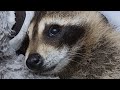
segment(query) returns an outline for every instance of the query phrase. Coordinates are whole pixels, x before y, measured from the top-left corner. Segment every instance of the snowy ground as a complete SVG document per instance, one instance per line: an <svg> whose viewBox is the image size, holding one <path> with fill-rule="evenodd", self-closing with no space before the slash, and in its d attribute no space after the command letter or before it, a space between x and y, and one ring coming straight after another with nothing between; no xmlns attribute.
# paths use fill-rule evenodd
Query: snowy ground
<svg viewBox="0 0 120 90"><path fill-rule="evenodd" d="M19 56L14 55L12 59L8 59L1 63L0 64L0 79L60 79L58 77L48 76L42 76L38 74L40 73L36 73L29 70L28 69L25 65L24 58L24 56L23 55L19 55Z"/></svg>

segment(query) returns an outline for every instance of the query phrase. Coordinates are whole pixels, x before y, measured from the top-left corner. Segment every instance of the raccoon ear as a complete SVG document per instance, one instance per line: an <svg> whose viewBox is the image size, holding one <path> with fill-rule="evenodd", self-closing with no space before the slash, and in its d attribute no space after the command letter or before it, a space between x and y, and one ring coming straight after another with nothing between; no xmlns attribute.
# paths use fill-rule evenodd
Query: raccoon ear
<svg viewBox="0 0 120 90"><path fill-rule="evenodd" d="M102 14L101 15L102 17L105 22L105 23L109 23L109 22L106 16Z"/></svg>

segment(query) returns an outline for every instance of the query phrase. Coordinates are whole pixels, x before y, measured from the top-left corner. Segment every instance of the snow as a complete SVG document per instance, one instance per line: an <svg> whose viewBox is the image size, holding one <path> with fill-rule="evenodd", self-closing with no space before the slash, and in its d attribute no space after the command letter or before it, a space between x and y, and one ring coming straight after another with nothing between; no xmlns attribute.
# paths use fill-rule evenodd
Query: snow
<svg viewBox="0 0 120 90"><path fill-rule="evenodd" d="M3 79L60 79L58 77L46 76L42 76L38 74L40 73L36 73L32 72L29 70L28 69L25 65L24 58L25 58L22 54L18 56L14 55L12 59L10 60L5 60L5 62L0 64L0 78Z"/></svg>
<svg viewBox="0 0 120 90"><path fill-rule="evenodd" d="M9 16L7 17L8 21L11 25L11 26L15 24L15 12L13 11L9 11Z"/></svg>

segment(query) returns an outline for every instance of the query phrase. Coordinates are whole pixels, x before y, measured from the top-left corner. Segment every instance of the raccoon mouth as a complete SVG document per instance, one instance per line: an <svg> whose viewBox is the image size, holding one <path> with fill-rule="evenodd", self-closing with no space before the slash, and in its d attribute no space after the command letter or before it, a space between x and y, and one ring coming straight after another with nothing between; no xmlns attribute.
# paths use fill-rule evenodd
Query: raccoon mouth
<svg viewBox="0 0 120 90"><path fill-rule="evenodd" d="M38 74L46 76L47 75L52 75L52 71L54 70L57 65L55 65L53 66L49 68L48 68L45 66L44 66L38 70L32 70L32 72L34 72Z"/></svg>
<svg viewBox="0 0 120 90"><path fill-rule="evenodd" d="M43 69L41 73L44 73L49 72L53 70L54 70L57 65L55 65L49 68L43 67Z"/></svg>

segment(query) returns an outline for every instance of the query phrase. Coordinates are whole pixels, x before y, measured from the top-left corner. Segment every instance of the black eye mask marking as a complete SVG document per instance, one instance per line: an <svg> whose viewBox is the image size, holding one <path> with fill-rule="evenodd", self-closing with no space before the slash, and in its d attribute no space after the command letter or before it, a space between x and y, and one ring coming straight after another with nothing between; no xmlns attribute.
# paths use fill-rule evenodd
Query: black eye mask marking
<svg viewBox="0 0 120 90"><path fill-rule="evenodd" d="M45 30L43 32L43 42L44 40L45 44L48 44L56 47L57 48L64 46L62 45L72 46L74 44L80 39L84 36L85 32L85 27L84 26L72 25L64 26L60 26L55 24L53 25L46 25ZM53 32L55 33L55 35L50 36L51 32L50 31L50 27L53 26L57 26L58 31Z"/></svg>
<svg viewBox="0 0 120 90"><path fill-rule="evenodd" d="M66 45L70 46L74 44L80 39L84 36L85 32L85 27L81 26L73 25L68 25L70 26L66 26L63 31L64 31L64 33L60 40L60 43L66 44Z"/></svg>

